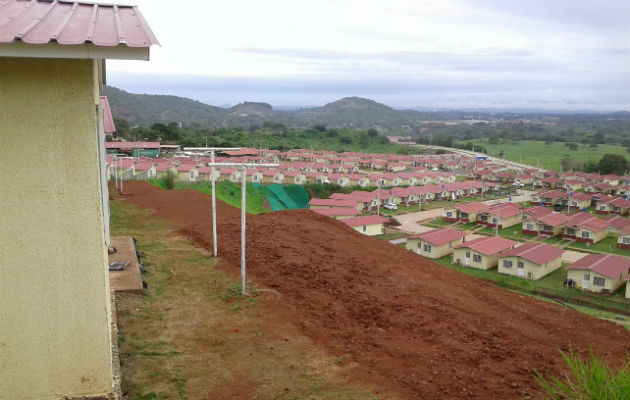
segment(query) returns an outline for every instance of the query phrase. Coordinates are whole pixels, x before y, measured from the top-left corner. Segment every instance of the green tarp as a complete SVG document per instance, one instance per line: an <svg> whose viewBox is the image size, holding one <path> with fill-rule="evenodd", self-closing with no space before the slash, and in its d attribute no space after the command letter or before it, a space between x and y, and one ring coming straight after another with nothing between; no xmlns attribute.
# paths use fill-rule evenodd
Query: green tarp
<svg viewBox="0 0 630 400"><path fill-rule="evenodd" d="M266 191L268 203L272 210L274 211L286 209L304 209L308 207L309 200L310 200L306 191L303 186L294 184L282 186L278 184L274 184L266 186L259 184L253 184L257 189Z"/></svg>

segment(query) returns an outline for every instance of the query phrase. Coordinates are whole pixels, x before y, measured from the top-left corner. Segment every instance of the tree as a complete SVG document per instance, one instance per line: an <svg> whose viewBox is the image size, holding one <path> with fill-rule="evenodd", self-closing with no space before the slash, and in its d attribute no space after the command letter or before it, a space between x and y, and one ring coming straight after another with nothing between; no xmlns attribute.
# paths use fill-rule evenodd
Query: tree
<svg viewBox="0 0 630 400"><path fill-rule="evenodd" d="M601 174L613 174L622 175L628 168L628 162L624 156L617 154L605 154L599 161L597 165L598 169Z"/></svg>
<svg viewBox="0 0 630 400"><path fill-rule="evenodd" d="M373 138L377 136L378 134L378 132L374 129L369 129L367 132L368 135Z"/></svg>

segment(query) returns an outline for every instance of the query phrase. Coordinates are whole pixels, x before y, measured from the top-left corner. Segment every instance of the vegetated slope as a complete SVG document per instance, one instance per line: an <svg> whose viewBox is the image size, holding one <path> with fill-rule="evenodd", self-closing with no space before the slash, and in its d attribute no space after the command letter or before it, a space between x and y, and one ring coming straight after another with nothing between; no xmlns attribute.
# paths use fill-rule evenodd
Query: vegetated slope
<svg viewBox="0 0 630 400"><path fill-rule="evenodd" d="M406 131L421 121L429 119L430 114L410 110L404 111L396 110L372 100L355 97L347 97L320 107L297 111L276 111L267 103L244 102L230 108L215 107L193 100L176 96L139 94L130 93L110 86L103 87L102 95L108 96L114 117L128 119L131 123L148 126L156 122L166 123L173 122L180 122L185 125L197 124L203 127L263 125L264 122L281 123L293 128L311 128L315 123L337 128L361 129L378 128L385 131Z"/></svg>
<svg viewBox="0 0 630 400"><path fill-rule="evenodd" d="M149 126L156 122L168 123L173 122L180 122L187 125L195 123L205 126L212 126L225 113L225 109L208 105L191 99L169 95L153 95L129 93L111 86L105 86L102 91L102 95L107 96L112 109L113 117L127 119L133 124Z"/></svg>
<svg viewBox="0 0 630 400"><path fill-rule="evenodd" d="M359 234L341 223L306 210L292 210L247 217L247 263L249 279L260 285L272 288L281 293L281 300L266 312L274 314L278 321L296 324L303 332L344 362L357 362L357 372L362 378L397 391L404 398L442 399L517 399L541 394L533 376L534 369L549 374L559 374L566 369L558 350L567 350L569 345L582 355L592 349L606 359L619 363L628 351L627 331L611 322L598 320L572 310L507 291L480 280L465 276L386 242ZM210 206L210 197L195 190L162 191L143 182L129 182L125 187L127 201L154 210L158 215L180 224L180 232L206 248L212 246L211 229L206 217ZM219 202L218 209L219 254L223 267L237 273L240 260L240 227L239 210Z"/></svg>

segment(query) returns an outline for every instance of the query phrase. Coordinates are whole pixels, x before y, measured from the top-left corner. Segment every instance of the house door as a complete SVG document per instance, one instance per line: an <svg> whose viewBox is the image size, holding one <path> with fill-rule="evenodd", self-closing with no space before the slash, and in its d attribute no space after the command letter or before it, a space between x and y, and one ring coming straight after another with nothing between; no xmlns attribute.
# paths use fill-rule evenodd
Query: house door
<svg viewBox="0 0 630 400"><path fill-rule="evenodd" d="M466 252L465 256L464 263L465 266L469 266L470 264L470 252Z"/></svg>

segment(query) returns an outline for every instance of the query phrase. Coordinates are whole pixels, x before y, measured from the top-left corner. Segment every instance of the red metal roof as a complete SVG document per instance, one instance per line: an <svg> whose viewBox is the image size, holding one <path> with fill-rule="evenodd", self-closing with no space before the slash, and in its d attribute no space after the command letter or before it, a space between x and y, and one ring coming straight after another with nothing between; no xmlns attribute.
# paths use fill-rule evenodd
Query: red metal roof
<svg viewBox="0 0 630 400"><path fill-rule="evenodd" d="M418 238L422 240L426 241L434 245L439 246L450 242L455 240L462 239L466 236L466 233L460 230L451 228L447 228L443 229L438 229L412 236L414 238Z"/></svg>
<svg viewBox="0 0 630 400"><path fill-rule="evenodd" d="M523 213L531 216L535 218L538 218L553 213L553 211L549 208L542 206L538 206L536 207L532 207L523 209Z"/></svg>
<svg viewBox="0 0 630 400"><path fill-rule="evenodd" d="M545 225L554 226L559 226L565 224L571 217L565 214L557 213L552 213L547 215L537 218L538 221L545 224Z"/></svg>
<svg viewBox="0 0 630 400"><path fill-rule="evenodd" d="M501 255L501 257L514 256L521 257L538 264L542 264L562 256L563 250L558 247L543 243L529 242L506 252Z"/></svg>
<svg viewBox="0 0 630 400"><path fill-rule="evenodd" d="M348 200L327 199L323 199L313 198L309 201L309 205L322 206L345 207L354 207L356 208L359 201L355 199L356 200L346 199Z"/></svg>
<svg viewBox="0 0 630 400"><path fill-rule="evenodd" d="M363 216L351 218L344 219L338 220L351 227L364 225L381 224L387 221L387 219L383 217L376 215L372 215L368 216Z"/></svg>
<svg viewBox="0 0 630 400"><path fill-rule="evenodd" d="M511 248L518 243L514 241L504 238L500 236L491 236L487 237L482 237L453 247L458 248L466 247L470 248L481 253L485 255L493 255L507 249Z"/></svg>
<svg viewBox="0 0 630 400"><path fill-rule="evenodd" d="M323 209L319 209L311 210L321 215L328 216L348 216L359 215L361 212L355 208L349 207L338 207L340 208Z"/></svg>
<svg viewBox="0 0 630 400"><path fill-rule="evenodd" d="M618 279L623 275L629 271L630 264L627 258L620 256L609 254L593 254L585 257L573 264L566 267L567 270L576 269L588 269L614 279Z"/></svg>
<svg viewBox="0 0 630 400"><path fill-rule="evenodd" d="M100 96L100 103L103 108L104 124L104 129L105 133L111 134L116 131L114 122L110 106L108 100L106 96Z"/></svg>
<svg viewBox="0 0 630 400"><path fill-rule="evenodd" d="M476 202L471 202L473 203L468 203L462 204L455 206L455 209L459 210L461 212L468 213L468 214L472 213L476 213L488 209L488 206L482 203Z"/></svg>
<svg viewBox="0 0 630 400"><path fill-rule="evenodd" d="M160 142L106 142L106 149L121 149L132 150L137 148L140 149L160 149Z"/></svg>
<svg viewBox="0 0 630 400"><path fill-rule="evenodd" d="M43 44L54 42L64 45L81 45L87 43L91 43L97 46L112 47L123 45L131 47L149 47L154 44L159 44L153 33L136 6L124 6L60 0L56 1L48 1L34 0L29 1L9 0L0 0L0 43L9 43L19 40L28 44Z"/></svg>

